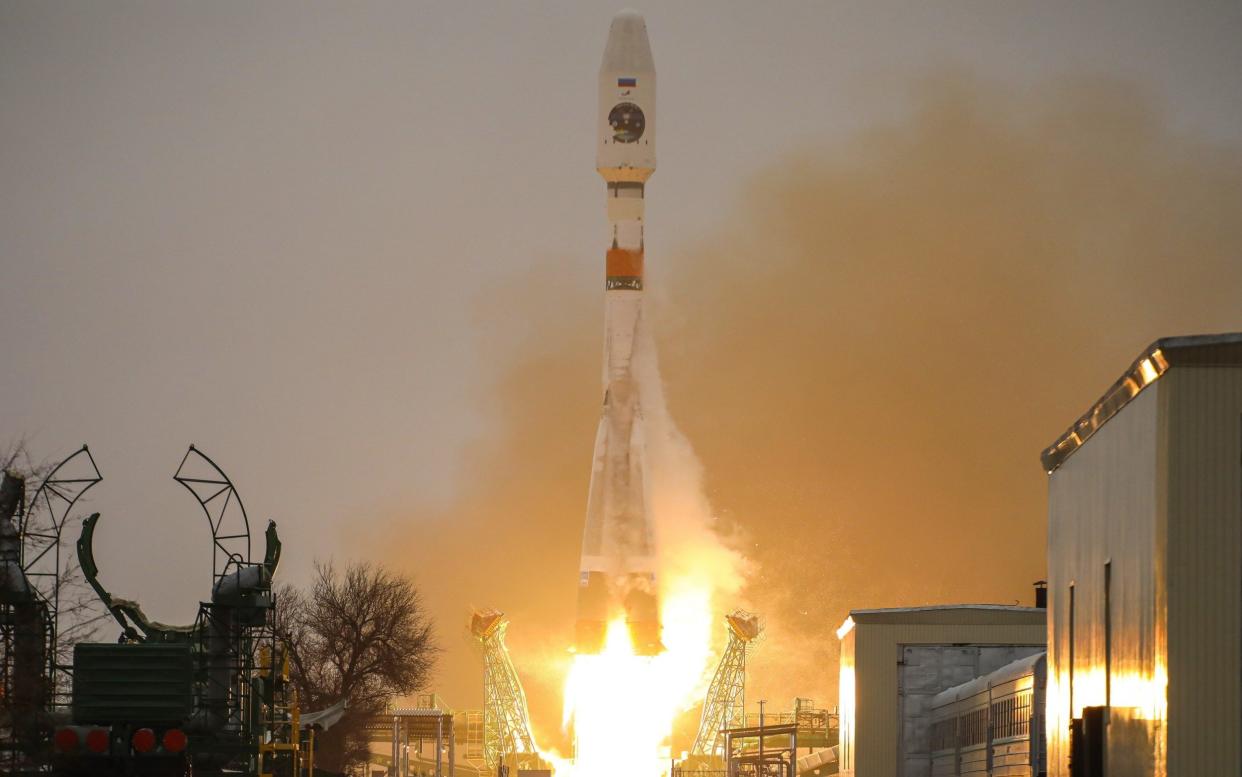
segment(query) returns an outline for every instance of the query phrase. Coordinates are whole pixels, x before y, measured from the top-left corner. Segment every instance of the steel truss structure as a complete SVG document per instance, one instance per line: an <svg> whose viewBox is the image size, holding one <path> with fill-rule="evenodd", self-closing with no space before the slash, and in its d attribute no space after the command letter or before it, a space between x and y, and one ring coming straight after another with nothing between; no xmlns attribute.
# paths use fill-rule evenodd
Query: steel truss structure
<svg viewBox="0 0 1242 777"><path fill-rule="evenodd" d="M268 526L263 560L252 562L249 520L231 481L214 462L191 445L173 478L192 493L208 520L214 551L211 598L201 604L193 627L164 626L148 619L136 602L115 598L100 584L92 546L99 513L84 518L76 556L82 577L121 628L122 650L101 663L99 648L113 649L105 643L77 644L70 664L65 663L69 633L61 621L77 614L63 601L65 581L75 570L61 558L64 535L84 494L102 479L89 449L84 446L52 469L27 501L25 480L15 473L4 473L0 488L0 776L81 769L75 754L53 753L50 733L70 720L69 691L94 704L115 704L119 685L110 678L147 670L152 651L142 652L139 643L179 648L165 653L184 655L188 724L195 726L194 768L203 773L239 767L254 770L261 744L287 772L299 768L300 732L286 720L288 710L299 716L273 625L274 598L270 586L282 548L273 522ZM113 733L128 736L126 726L146 722L142 717L109 723Z"/></svg>
<svg viewBox="0 0 1242 777"><path fill-rule="evenodd" d="M88 447L84 445L53 468L42 481L31 499L27 509L18 512L18 530L21 543L21 567L34 591L47 607L49 620L48 671L53 704L65 703L71 677L71 667L62 664L59 646L61 590L69 570L62 561L63 533L72 516L74 508L86 492L103 479Z"/></svg>
<svg viewBox="0 0 1242 777"><path fill-rule="evenodd" d="M251 536L248 516L240 497L230 480L215 462L191 444L174 475L174 480L188 490L199 504L208 522L213 542L213 583L217 583L231 568L247 564L251 554Z"/></svg>
<svg viewBox="0 0 1242 777"><path fill-rule="evenodd" d="M738 610L725 618L729 636L728 644L706 693L698 731L690 753L701 756L722 756L726 755L724 730L744 725L746 662L748 647L759 635L761 629L758 617L742 610Z"/></svg>
<svg viewBox="0 0 1242 777"><path fill-rule="evenodd" d="M69 685L71 667L61 665L58 641L61 589L65 571L61 561L62 534L79 499L102 478L86 445L56 465L46 476L27 503L25 478L5 472L0 519L0 626L0 773L11 774L23 770L37 770L45 766L31 755L42 752L46 733L47 710L61 703Z"/></svg>
<svg viewBox="0 0 1242 777"><path fill-rule="evenodd" d="M504 637L508 624L500 611L492 610L474 613L471 624L471 632L483 650L484 665L483 756L488 769L495 770L511 756L522 754L538 755L531 730L526 697L505 645Z"/></svg>

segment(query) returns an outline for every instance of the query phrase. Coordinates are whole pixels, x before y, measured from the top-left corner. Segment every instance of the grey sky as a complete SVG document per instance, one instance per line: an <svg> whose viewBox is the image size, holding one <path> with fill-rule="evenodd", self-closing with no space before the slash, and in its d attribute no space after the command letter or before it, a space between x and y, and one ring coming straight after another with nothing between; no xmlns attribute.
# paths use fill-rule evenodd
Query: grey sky
<svg viewBox="0 0 1242 777"><path fill-rule="evenodd" d="M5 362L0 374L0 438L29 437L35 452L58 457L89 441L106 478L92 505L105 513L97 538L102 577L119 594L139 597L157 619L186 619L206 591L209 566L205 525L170 477L187 443L196 442L232 474L255 520L276 517L285 531L289 575L304 580L312 557L329 555L372 510L404 500L445 500L477 474L457 471L461 446L488 434L477 411L494 370L479 358L481 289L509 286L536 262L560 261L574 286L596 293L604 231L600 181L592 169L596 75L612 3L54 3L9 1L0 5L0 316ZM904 110L912 77L951 66L1023 90L1066 73L1117 76L1153 93L1183 132L1230 142L1242 138L1242 5L1235 3L672 3L644 6L659 74L660 166L647 195L654 274L661 254L711 235L753 172ZM585 470L593 429L581 438Z"/></svg>

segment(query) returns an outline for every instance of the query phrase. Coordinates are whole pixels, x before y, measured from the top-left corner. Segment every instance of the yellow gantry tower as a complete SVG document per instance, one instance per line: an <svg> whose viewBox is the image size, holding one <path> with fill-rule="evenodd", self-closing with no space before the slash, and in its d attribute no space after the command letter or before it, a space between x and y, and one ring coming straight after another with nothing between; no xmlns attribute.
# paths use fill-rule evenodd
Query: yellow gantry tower
<svg viewBox="0 0 1242 777"><path fill-rule="evenodd" d="M757 638L761 629L757 615L738 610L724 618L730 634L728 644L710 684L705 698L699 727L691 754L703 756L724 756L724 744L723 729L741 727L744 721L744 703L747 652L749 644Z"/></svg>
<svg viewBox="0 0 1242 777"><path fill-rule="evenodd" d="M530 726L526 697L504 643L504 635L508 625L501 612L494 610L474 612L471 622L471 633L482 647L484 659L484 760L488 768L494 771L507 757L519 754L535 754L536 750Z"/></svg>

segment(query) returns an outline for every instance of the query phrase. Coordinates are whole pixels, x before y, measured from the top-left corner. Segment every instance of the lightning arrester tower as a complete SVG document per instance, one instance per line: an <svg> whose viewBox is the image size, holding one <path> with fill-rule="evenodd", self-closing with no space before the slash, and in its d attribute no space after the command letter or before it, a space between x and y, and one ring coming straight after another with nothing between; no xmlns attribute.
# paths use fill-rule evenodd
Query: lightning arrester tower
<svg viewBox="0 0 1242 777"><path fill-rule="evenodd" d="M758 636L761 631L758 616L738 609L725 618L729 634L728 644L709 686L705 699L699 727L691 753L706 756L722 756L724 752L724 738L721 730L742 726L744 718L744 702L746 671L746 662L748 647Z"/></svg>
<svg viewBox="0 0 1242 777"><path fill-rule="evenodd" d="M508 625L501 612L494 610L474 612L471 623L472 634L482 647L484 659L484 760L488 768L494 771L508 755L523 753L534 754L536 750L530 724L526 698L504 642L504 635Z"/></svg>

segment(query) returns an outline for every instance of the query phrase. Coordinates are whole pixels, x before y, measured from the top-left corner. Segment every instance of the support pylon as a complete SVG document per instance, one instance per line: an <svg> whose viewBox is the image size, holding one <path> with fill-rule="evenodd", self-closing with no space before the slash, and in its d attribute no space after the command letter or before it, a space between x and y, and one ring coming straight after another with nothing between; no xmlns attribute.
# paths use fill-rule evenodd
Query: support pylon
<svg viewBox="0 0 1242 777"><path fill-rule="evenodd" d="M705 698L698 731L691 753L702 756L724 756L724 738L721 730L743 726L747 651L749 644L757 638L761 629L758 616L738 609L725 618L729 633L729 641L711 682Z"/></svg>
<svg viewBox="0 0 1242 777"><path fill-rule="evenodd" d="M506 757L518 754L534 754L536 750L529 722L529 714L525 695L504 643L504 635L508 625L501 612L494 610L474 612L471 623L472 634L482 647L484 659L484 701L483 720L484 726L483 756L488 769L494 772Z"/></svg>

